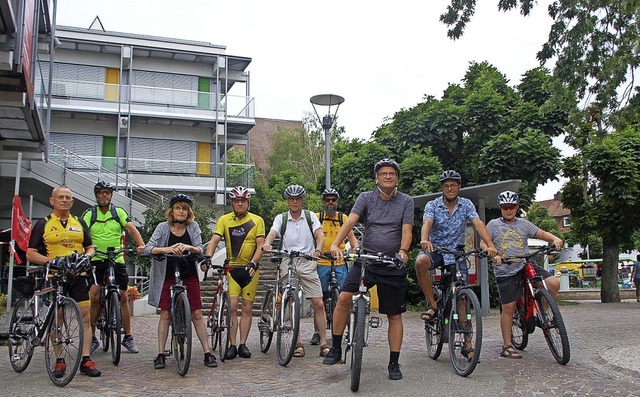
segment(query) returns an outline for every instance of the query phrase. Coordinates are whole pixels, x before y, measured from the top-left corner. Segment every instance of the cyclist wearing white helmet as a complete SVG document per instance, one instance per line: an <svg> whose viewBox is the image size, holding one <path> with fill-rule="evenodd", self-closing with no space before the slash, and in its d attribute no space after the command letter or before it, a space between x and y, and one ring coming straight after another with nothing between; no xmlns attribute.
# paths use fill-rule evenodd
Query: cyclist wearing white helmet
<svg viewBox="0 0 640 397"><path fill-rule="evenodd" d="M186 289L191 312L191 317L193 325L204 352L204 365L208 367L217 367L216 359L211 353L207 336L206 326L202 313L202 305L200 284L197 266L194 257L181 258L175 257L160 259L153 256L149 279L149 285L148 304L160 308L160 317L158 327L158 354L154 361L154 369L160 369L165 368L165 346L169 331L171 302L171 287L174 283L175 267L179 267L183 283ZM169 207L165 212L166 221L158 224L149 240L145 246L144 253L155 255L170 254L181 255L187 253L204 254L200 225L195 220L195 214L192 208L193 200L189 195L178 193L169 200Z"/></svg>
<svg viewBox="0 0 640 397"><path fill-rule="evenodd" d="M500 320L503 342L502 349L500 353L500 357L519 359L523 356L513 347L511 335L513 316L517 299L522 288L522 272L525 264L524 260L506 265L502 265L502 257L521 256L528 252L528 238L534 238L541 239L554 244L558 251L562 248L563 241L554 235L539 228L529 221L518 217L519 198L516 192L506 191L499 194L497 201L500 208L502 217L490 221L487 226L491 239L497 248L498 252L493 258L494 270L501 303L501 315ZM560 288L559 280L551 275L548 271L536 265L536 273L544 279L547 288L555 299ZM484 249L487 245L483 242L480 246Z"/></svg>
<svg viewBox="0 0 640 397"><path fill-rule="evenodd" d="M398 255L406 264L411 243L414 213L412 198L406 194L397 191L398 180L400 173L400 166L395 160L386 158L376 163L373 169L377 186L376 190L360 193L347 219L338 232L330 249L335 257L342 260L342 251L339 245L358 221L364 222L365 232L361 248L366 253L381 253L393 257ZM369 285L377 285L379 300L379 313L387 315L388 323L389 365L388 363L389 379L394 380L402 379L399 362L399 358L403 337L403 324L402 313L406 311L405 288L406 266L395 267L373 268L367 269L367 281ZM348 320L353 294L358 292L361 270L361 265L357 260L349 271L334 312L333 324L332 347L323 364L332 365L342 361L342 336Z"/></svg>
<svg viewBox="0 0 640 397"><path fill-rule="evenodd" d="M315 213L302 208L306 191L302 186L294 184L287 187L284 192L284 197L288 202L289 211L278 215L274 219L273 224L265 240L264 250L272 250L272 244L276 237L280 237L282 242L282 249L286 250L303 252L317 257L324 242L324 234L319 221ZM326 340L326 315L322 297L322 290L317 271L317 263L312 260L302 259L297 268L302 289L306 298L310 299L314 312L314 324L320 335L320 342L321 346L320 355L324 356L328 352ZM293 357L302 357L306 355L300 331ZM283 268L285 274L287 269Z"/></svg>
<svg viewBox="0 0 640 397"><path fill-rule="evenodd" d="M459 173L453 170L446 170L439 177L443 195L425 204L421 234L421 250L416 259L416 275L428 305L420 317L425 321L432 321L436 318L437 310L437 305L434 297L430 270L436 268L455 263L455 258L450 254L441 255L433 252L434 246L455 250L457 246L465 244L465 231L467 223L471 223L483 241L486 242L489 255L494 256L496 251L484 224L481 220L473 204L469 199L459 196L462 178ZM461 270L467 283L468 271L465 264Z"/></svg>
<svg viewBox="0 0 640 397"><path fill-rule="evenodd" d="M206 251L206 255L212 256L221 240L225 239L227 257L232 268L228 275L228 289L231 306L231 313L236 313L241 295L242 297L242 308L240 326L236 315L232 315L232 328L229 334L231 345L224 354L227 359L233 359L238 355L243 358L251 358L251 353L246 345L252 323L252 308L257 289L259 277L258 265L262 255L262 248L265 237L265 226L263 218L248 211L251 194L247 187L238 186L231 189L228 195L233 211L220 217ZM240 335L240 344L236 347L238 328Z"/></svg>

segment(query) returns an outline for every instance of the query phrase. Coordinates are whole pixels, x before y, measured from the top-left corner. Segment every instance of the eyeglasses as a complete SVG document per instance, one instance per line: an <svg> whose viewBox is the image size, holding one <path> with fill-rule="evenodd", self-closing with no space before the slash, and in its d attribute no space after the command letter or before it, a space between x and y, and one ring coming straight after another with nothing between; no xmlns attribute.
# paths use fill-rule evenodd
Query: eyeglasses
<svg viewBox="0 0 640 397"><path fill-rule="evenodd" d="M450 183L448 184L443 184L442 187L445 190L450 190L457 189L459 186L459 184L455 183Z"/></svg>
<svg viewBox="0 0 640 397"><path fill-rule="evenodd" d="M232 202L238 204L243 204L248 202L248 200L246 199L233 199Z"/></svg>
<svg viewBox="0 0 640 397"><path fill-rule="evenodd" d="M96 195L110 195L113 193L109 190L101 190L97 192Z"/></svg>
<svg viewBox="0 0 640 397"><path fill-rule="evenodd" d="M398 175L394 172L381 172L377 174L378 177L387 178L392 178L397 176Z"/></svg>
<svg viewBox="0 0 640 397"><path fill-rule="evenodd" d="M513 210L517 208L517 205L504 205L500 206L501 210L505 210L508 211Z"/></svg>
<svg viewBox="0 0 640 397"><path fill-rule="evenodd" d="M325 197L324 202L335 202L339 199L335 198L326 198Z"/></svg>

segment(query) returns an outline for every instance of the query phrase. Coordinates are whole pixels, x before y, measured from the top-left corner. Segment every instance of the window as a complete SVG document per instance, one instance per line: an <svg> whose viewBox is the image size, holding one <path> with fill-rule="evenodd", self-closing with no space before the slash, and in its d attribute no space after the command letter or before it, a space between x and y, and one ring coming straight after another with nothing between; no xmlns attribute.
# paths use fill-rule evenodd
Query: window
<svg viewBox="0 0 640 397"><path fill-rule="evenodd" d="M562 218L562 224L564 228L570 227L570 218L567 216L566 216Z"/></svg>

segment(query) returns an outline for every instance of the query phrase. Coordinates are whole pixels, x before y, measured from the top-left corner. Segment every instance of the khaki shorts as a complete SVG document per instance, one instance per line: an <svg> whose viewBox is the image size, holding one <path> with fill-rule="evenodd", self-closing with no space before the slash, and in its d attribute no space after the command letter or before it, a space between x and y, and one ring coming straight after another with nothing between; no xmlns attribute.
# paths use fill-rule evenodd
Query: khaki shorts
<svg viewBox="0 0 640 397"><path fill-rule="evenodd" d="M314 298L322 298L322 290L320 280L316 269L317 265L315 261L309 260L302 258L294 258L293 260L294 268L298 275L303 293L307 299ZM288 268L288 259L281 264L280 271L281 276L286 276Z"/></svg>

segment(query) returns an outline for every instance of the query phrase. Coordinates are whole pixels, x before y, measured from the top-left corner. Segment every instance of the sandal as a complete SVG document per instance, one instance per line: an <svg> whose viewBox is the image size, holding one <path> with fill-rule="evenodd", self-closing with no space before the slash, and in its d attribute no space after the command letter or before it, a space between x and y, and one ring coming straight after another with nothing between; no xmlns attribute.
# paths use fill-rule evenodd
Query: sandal
<svg viewBox="0 0 640 397"><path fill-rule="evenodd" d="M305 355L305 350L303 345L301 344L297 344L293 355L295 357L304 357Z"/></svg>
<svg viewBox="0 0 640 397"><path fill-rule="evenodd" d="M523 356L511 345L507 346L503 346L500 355L501 357L513 359L521 359Z"/></svg>
<svg viewBox="0 0 640 397"><path fill-rule="evenodd" d="M421 319L426 322L431 322L435 320L437 315L438 310L437 307L435 307L429 306L421 315Z"/></svg>
<svg viewBox="0 0 640 397"><path fill-rule="evenodd" d="M327 344L323 344L320 348L320 351L319 356L324 357L326 357L328 354L330 350L329 346Z"/></svg>

